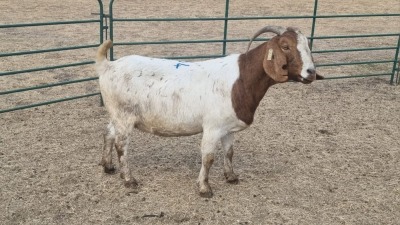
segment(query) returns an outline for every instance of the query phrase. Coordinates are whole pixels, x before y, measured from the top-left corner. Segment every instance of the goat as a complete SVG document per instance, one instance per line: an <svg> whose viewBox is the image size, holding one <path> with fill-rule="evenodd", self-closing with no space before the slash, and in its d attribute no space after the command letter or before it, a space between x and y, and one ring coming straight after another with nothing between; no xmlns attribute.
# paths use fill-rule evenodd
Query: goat
<svg viewBox="0 0 400 225"><path fill-rule="evenodd" d="M261 100L270 86L290 80L297 81L308 84L317 79L323 79L316 71L307 38L296 28L285 28L277 26L266 26L254 34L251 39L246 54L235 54L220 58L197 62L185 62L163 59L145 57L136 55L126 56L112 62L108 61L106 57L107 51L113 45L110 40L106 41L99 47L96 59L96 69L98 74L101 93L106 108L110 115L111 119L104 136L104 143L102 159L100 163L106 173L112 173L116 170L112 162L112 149L115 144L120 166L120 171L126 187L137 187L137 181L132 177L127 160L129 134L134 128L161 136L185 136L197 134L203 132L201 144L202 162L198 180L200 197L211 197L213 194L208 181L209 171L214 161L217 142L222 141L222 147L225 152L224 161L224 173L227 183L238 183L238 176L234 173L232 164L234 133L243 130L252 124L255 112ZM272 39L249 51L253 40L260 35L267 32L271 32L277 34Z"/></svg>

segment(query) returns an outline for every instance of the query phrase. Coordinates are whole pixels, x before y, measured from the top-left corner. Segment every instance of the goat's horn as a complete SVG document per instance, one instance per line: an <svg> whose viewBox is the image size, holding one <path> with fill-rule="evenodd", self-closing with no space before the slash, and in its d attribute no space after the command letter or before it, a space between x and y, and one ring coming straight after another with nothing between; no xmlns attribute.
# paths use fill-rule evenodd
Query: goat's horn
<svg viewBox="0 0 400 225"><path fill-rule="evenodd" d="M248 47L246 52L248 52L252 43L256 37L257 38L260 35L264 33L269 32L276 33L274 34L280 35L287 30L285 28L281 26L267 26L263 28L256 32L250 40Z"/></svg>

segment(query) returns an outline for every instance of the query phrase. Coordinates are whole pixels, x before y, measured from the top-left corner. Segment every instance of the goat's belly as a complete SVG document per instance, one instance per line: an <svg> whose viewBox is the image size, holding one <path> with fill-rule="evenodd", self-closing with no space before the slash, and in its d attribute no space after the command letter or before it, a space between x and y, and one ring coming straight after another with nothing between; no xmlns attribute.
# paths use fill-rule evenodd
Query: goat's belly
<svg viewBox="0 0 400 225"><path fill-rule="evenodd" d="M137 120L134 125L135 128L145 132L154 134L160 136L172 137L175 136L188 136L197 134L202 132L203 130L201 124L193 124L177 123L173 123L164 121L154 120L149 120L144 119L140 120Z"/></svg>

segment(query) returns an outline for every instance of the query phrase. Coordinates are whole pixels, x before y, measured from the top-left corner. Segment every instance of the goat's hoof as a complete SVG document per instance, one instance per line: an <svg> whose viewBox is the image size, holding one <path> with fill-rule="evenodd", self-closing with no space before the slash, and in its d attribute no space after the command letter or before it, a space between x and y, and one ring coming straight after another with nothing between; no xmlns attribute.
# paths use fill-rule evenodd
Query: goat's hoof
<svg viewBox="0 0 400 225"><path fill-rule="evenodd" d="M124 182L124 186L127 188L135 189L138 188L138 184L136 180L134 179L127 181Z"/></svg>
<svg viewBox="0 0 400 225"><path fill-rule="evenodd" d="M237 175L233 173L229 174L229 175L225 173L226 182L232 184L238 184L239 182L238 176Z"/></svg>
<svg viewBox="0 0 400 225"><path fill-rule="evenodd" d="M207 184L208 185L205 185L201 188L199 190L199 195L204 198L210 198L214 195L213 194L211 187Z"/></svg>
<svg viewBox="0 0 400 225"><path fill-rule="evenodd" d="M116 170L116 167L113 165L109 165L111 166L104 166L104 172L108 174L115 174Z"/></svg>
<svg viewBox="0 0 400 225"><path fill-rule="evenodd" d="M210 198L213 197L213 192L210 190L206 191L200 191L199 193L200 197L206 198Z"/></svg>

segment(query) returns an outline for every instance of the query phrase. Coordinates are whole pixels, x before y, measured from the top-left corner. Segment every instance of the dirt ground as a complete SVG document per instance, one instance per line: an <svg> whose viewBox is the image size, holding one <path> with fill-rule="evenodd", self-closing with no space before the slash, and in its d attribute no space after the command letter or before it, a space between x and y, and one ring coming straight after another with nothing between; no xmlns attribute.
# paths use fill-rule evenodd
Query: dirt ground
<svg viewBox="0 0 400 225"><path fill-rule="evenodd" d="M126 189L118 175L106 175L98 165L101 155L103 129L108 121L107 112L99 104L99 97L93 97L8 113L0 114L0 224L249 224L400 224L400 87L390 85L388 76L382 77L317 81L310 85L291 83L276 85L268 91L259 108L253 126L237 134L235 142L234 168L241 181L235 185L226 183L223 174L223 156L220 150L210 173L210 182L215 196L209 200L199 197L195 183L201 164L199 147L201 135L176 138L163 138L136 131L132 137L129 160L133 174L140 184L139 190ZM86 24L77 26L0 29L0 52L7 52L96 43L99 34L96 26ZM89 13L97 11L97 2L80 0L71 1L29 0L17 1L5 0L0 2L0 24L53 21L96 18ZM149 24L139 23L121 23L116 26L116 41L215 39L222 38L222 22L193 23L183 22L176 23L154 22ZM117 1L113 10L120 18L147 17L224 16L224 1L160 1L156 4L139 1ZM368 33L399 33L399 17L388 18L358 18L346 21L342 19L321 20L317 22L317 36ZM251 1L231 1L230 16L275 15L308 15L312 13L313 1ZM95 76L92 65L80 67L0 77L0 91L52 82ZM83 50L15 57L0 58L0 71L20 69L93 59L95 48ZM98 91L97 81L10 95L0 96L0 109L46 100ZM374 13L399 13L400 2L386 0L382 1L360 0L339 4L335 1L321 1L319 14ZM169 56L208 54L220 54L221 44L203 45L140 46L115 48L116 57L141 51L144 55ZM311 20L257 21L231 21L229 38L246 38L265 24L296 25L306 33L310 32ZM392 37L343 40L316 40L315 50L364 47L394 46L398 39ZM317 63L392 59L395 51L375 51L367 53L314 54ZM319 72L327 77L354 75L388 70L390 65L381 65L337 67L321 67ZM247 43L229 43L227 53L244 52Z"/></svg>

